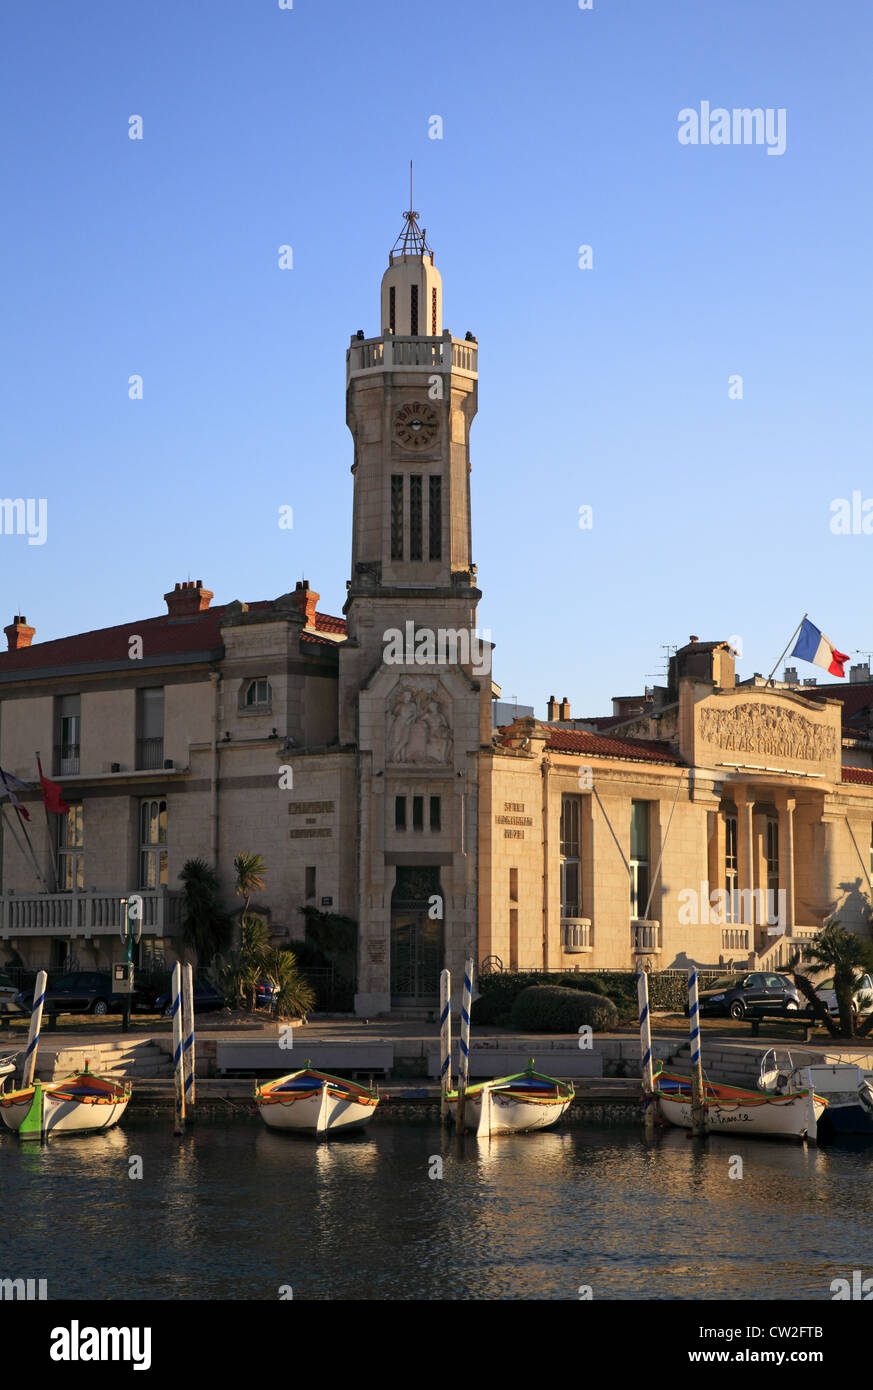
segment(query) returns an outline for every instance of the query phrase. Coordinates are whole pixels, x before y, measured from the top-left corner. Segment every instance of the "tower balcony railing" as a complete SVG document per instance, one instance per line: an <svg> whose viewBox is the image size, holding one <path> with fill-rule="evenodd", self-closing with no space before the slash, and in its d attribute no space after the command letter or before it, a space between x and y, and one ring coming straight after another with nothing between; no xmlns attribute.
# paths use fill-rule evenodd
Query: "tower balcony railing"
<svg viewBox="0 0 873 1390"><path fill-rule="evenodd" d="M397 369L427 372L452 370L462 374L476 375L478 360L478 344L473 340L454 340L447 331L440 338L386 335L370 339L353 339L347 355L347 380L364 372Z"/></svg>

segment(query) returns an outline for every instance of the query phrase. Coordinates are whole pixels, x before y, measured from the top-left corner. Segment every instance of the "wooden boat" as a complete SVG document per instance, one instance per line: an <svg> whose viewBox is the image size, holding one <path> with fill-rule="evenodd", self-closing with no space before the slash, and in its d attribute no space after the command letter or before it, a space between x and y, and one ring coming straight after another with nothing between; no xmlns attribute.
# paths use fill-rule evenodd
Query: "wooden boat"
<svg viewBox="0 0 873 1390"><path fill-rule="evenodd" d="M828 1103L808 1086L777 1095L727 1085L704 1082L706 1132L741 1134L769 1137L785 1137L815 1140L818 1121ZM667 1124L690 1129L692 1124L692 1093L690 1077L660 1069L655 1073L653 1097L657 1102L661 1118Z"/></svg>
<svg viewBox="0 0 873 1390"><path fill-rule="evenodd" d="M312 1069L308 1061L304 1069L264 1083L255 1089L254 1099L263 1120L270 1128L311 1134L317 1137L326 1137L366 1125L372 1119L379 1102L377 1093L357 1083Z"/></svg>
<svg viewBox="0 0 873 1390"><path fill-rule="evenodd" d="M85 1069L59 1081L36 1082L25 1088L0 1093L0 1117L8 1129L19 1132L20 1136L40 1138L48 1134L78 1134L109 1129L118 1123L127 1108L132 1092L131 1082L91 1074L86 1061Z"/></svg>
<svg viewBox="0 0 873 1390"><path fill-rule="evenodd" d="M526 1072L469 1086L465 1090L464 1128L480 1137L545 1129L557 1123L572 1103L575 1093L573 1085L534 1071L532 1059ZM446 1097L450 1118L457 1123L458 1090L449 1090Z"/></svg>
<svg viewBox="0 0 873 1390"><path fill-rule="evenodd" d="M819 1137L831 1137L836 1134L852 1134L873 1135L873 1072L865 1072L855 1063L821 1063L805 1067L796 1066L790 1052L771 1048L762 1058L758 1086L759 1090L780 1095L807 1085L827 1101L827 1108L818 1124Z"/></svg>
<svg viewBox="0 0 873 1390"><path fill-rule="evenodd" d="M15 1073L17 1066L18 1052L0 1054L0 1091L5 1087L7 1078Z"/></svg>

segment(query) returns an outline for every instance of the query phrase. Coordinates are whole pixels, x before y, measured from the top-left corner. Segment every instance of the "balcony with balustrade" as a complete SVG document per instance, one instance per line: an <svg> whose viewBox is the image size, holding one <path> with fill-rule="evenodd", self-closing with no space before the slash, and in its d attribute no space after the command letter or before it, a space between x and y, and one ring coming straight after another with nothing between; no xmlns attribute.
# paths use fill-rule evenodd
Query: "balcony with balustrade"
<svg viewBox="0 0 873 1390"><path fill-rule="evenodd" d="M446 329L441 338L396 336L388 335L367 339L352 338L347 355L347 384L351 377L390 370L417 371L427 373L451 371L460 375L476 376L478 369L478 345L476 341L454 339Z"/></svg>
<svg viewBox="0 0 873 1390"><path fill-rule="evenodd" d="M132 895L120 891L116 893L75 891L66 893L22 895L11 893L0 894L0 938L20 940L42 936L93 937L118 934L122 918L122 899ZM151 890L136 890L142 901L142 934L159 937L177 934L181 928L184 894L180 891L162 888Z"/></svg>

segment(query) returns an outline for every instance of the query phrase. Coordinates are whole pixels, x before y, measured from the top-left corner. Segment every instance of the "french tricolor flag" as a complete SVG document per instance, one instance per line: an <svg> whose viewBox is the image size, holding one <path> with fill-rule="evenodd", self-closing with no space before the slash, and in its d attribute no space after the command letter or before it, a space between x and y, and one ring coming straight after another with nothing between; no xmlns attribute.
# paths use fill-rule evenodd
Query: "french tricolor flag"
<svg viewBox="0 0 873 1390"><path fill-rule="evenodd" d="M823 667L831 674L841 678L845 678L844 663L850 659L848 655L838 651L822 632L807 619L803 619L799 636L791 655L806 661Z"/></svg>

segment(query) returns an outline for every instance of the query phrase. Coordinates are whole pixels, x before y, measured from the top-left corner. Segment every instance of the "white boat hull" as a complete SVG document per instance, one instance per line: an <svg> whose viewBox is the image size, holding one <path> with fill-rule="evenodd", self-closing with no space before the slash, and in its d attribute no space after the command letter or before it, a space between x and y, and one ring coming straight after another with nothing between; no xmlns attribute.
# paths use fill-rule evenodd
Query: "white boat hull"
<svg viewBox="0 0 873 1390"><path fill-rule="evenodd" d="M55 1098L48 1093L44 1094L44 1133L71 1134L91 1132L110 1129L120 1121L129 1103L130 1096L110 1103L93 1103L65 1098ZM0 1116L8 1129L15 1131L19 1129L31 1106L31 1099L24 1100L0 1107Z"/></svg>
<svg viewBox="0 0 873 1390"><path fill-rule="evenodd" d="M815 1140L817 1121L826 1108L825 1103L817 1097L806 1095L768 1098L764 1103L722 1102L710 1100L706 1103L706 1132L746 1133L768 1137L788 1137ZM687 1129L692 1128L692 1106L691 1101L658 1093L658 1103L661 1117L668 1124Z"/></svg>
<svg viewBox="0 0 873 1390"><path fill-rule="evenodd" d="M350 1098L328 1095L325 1099L320 1090L310 1095L299 1096L285 1101L257 1102L261 1117L270 1129L296 1131L321 1136L349 1130L366 1125L372 1118L377 1107L370 1104L363 1104Z"/></svg>
<svg viewBox="0 0 873 1390"><path fill-rule="evenodd" d="M543 1100L528 1100L502 1095L498 1089L490 1092L491 1103L490 1134L505 1134L547 1129L558 1122L570 1107L574 1096ZM465 1096L464 1129L474 1133L478 1132L482 1115L482 1090ZM457 1100L449 1099L447 1103L450 1116L456 1124Z"/></svg>

